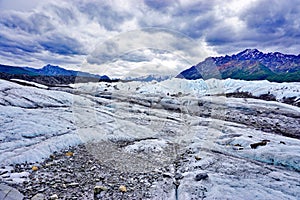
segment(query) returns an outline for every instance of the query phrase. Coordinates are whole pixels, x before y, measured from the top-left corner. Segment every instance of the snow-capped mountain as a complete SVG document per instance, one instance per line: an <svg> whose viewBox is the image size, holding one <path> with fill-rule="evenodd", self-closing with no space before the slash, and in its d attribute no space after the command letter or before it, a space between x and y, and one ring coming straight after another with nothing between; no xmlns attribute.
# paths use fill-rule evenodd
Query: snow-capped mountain
<svg viewBox="0 0 300 200"><path fill-rule="evenodd" d="M168 75L162 75L152 74L154 75L149 75L137 77L128 77L124 80L133 81L137 81L146 82L157 81L159 82L170 79L174 76Z"/></svg>
<svg viewBox="0 0 300 200"><path fill-rule="evenodd" d="M264 53L256 49L247 49L239 53L229 56L228 55L219 57L210 57L199 63L195 66L183 71L177 76L178 78L193 79L197 79L201 78L208 79L213 77L216 78L224 78L222 79L230 78L246 80L267 80L279 82L283 82L300 81L300 55L293 55L283 54L279 52L269 53Z"/></svg>

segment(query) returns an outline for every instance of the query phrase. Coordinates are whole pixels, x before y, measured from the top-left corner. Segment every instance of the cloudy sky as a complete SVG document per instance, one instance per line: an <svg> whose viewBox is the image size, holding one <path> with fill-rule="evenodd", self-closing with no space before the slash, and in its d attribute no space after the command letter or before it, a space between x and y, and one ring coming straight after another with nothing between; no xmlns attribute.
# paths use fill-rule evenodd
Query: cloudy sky
<svg viewBox="0 0 300 200"><path fill-rule="evenodd" d="M59 0L0 0L0 63L21 66L29 66L39 68L49 63L67 68L108 75L113 77L138 76L148 74L167 74L176 75L182 70L204 60L207 56L230 55L239 52L247 48L256 48L264 52L276 51L298 55L300 51L300 0L249 0L245 1L237 0L138 0L71 0L67 1Z"/></svg>

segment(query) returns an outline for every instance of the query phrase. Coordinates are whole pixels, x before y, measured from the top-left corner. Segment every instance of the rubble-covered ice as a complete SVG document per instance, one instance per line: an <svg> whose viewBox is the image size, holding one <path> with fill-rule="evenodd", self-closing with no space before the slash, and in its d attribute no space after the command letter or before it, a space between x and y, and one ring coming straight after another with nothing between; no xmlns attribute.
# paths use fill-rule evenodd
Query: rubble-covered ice
<svg viewBox="0 0 300 200"><path fill-rule="evenodd" d="M4 168L12 164L27 162L40 162L54 152L83 143L90 144L98 143L98 146L89 145L91 153L101 161L107 159L107 163L122 170L130 169L134 165L136 171L142 172L172 165L174 169L169 174L180 174L179 184L167 193L179 199L294 199L299 199L300 159L300 107L282 103L283 99L292 97L297 102L300 96L300 83L272 83L265 81L215 80L198 80L190 81L179 79L172 79L161 82L93 83L71 84L71 88L63 89L47 88L43 89L32 86L24 86L4 80L0 80L0 163ZM262 99L226 97L222 94L248 92L257 97L266 94L273 94L278 101L266 101ZM17 183L25 174L10 174L5 172L5 176L12 177ZM202 180L194 178L201 173L206 173L208 177ZM1 175L1 179L6 179Z"/></svg>

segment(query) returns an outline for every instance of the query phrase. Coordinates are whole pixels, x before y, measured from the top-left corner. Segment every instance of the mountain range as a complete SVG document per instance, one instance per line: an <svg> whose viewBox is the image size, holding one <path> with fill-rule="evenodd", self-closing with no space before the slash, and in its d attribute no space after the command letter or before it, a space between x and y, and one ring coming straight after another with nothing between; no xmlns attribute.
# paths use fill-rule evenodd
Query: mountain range
<svg viewBox="0 0 300 200"><path fill-rule="evenodd" d="M229 56L211 57L207 58L202 62L198 63L197 65L183 71L175 77L179 78L183 78L191 80L204 78L203 79L215 78L224 79L228 78L246 80L267 80L277 82L300 82L300 55L293 55L283 54L278 52L270 53L264 53L256 49L247 49L239 53Z"/></svg>
<svg viewBox="0 0 300 200"><path fill-rule="evenodd" d="M109 79L109 77L105 75L103 76L92 74L85 72L70 70L65 69L61 67L48 64L42 68L38 69L29 67L17 67L13 66L3 65L0 64L0 72L4 73L13 74L19 74L33 76L72 76L89 77L103 79Z"/></svg>
<svg viewBox="0 0 300 200"><path fill-rule="evenodd" d="M196 65L179 73L175 78L182 78L191 80L200 79L207 79L211 78L224 79L228 78L244 80L267 80L275 82L300 82L300 55L290 55L277 52L271 53L264 53L256 49L248 49L236 54L217 57L209 57ZM69 70L49 64L39 69L27 67L20 67L4 65L0 65L0 78L9 80L10 79L21 79L35 82L47 85L54 85L67 84L77 82L119 81L117 80L111 80L107 75L97 75L79 71ZM162 81L170 78L173 76L150 75L134 78L130 77L126 78L125 81L153 81L151 80Z"/></svg>
<svg viewBox="0 0 300 200"><path fill-rule="evenodd" d="M0 65L0 78L8 80L11 79L21 79L29 81L33 81L39 83L47 85L53 85L68 84L78 82L90 82L107 81L111 81L109 77L105 75L98 75L92 74L85 72L70 70L65 69L61 67L48 64L42 68L38 69L29 67L20 67L4 65Z"/></svg>
<svg viewBox="0 0 300 200"><path fill-rule="evenodd" d="M174 76L168 75L161 75L155 74L151 74L149 75L137 77L128 77L124 80L129 81L133 81L148 82L155 81L159 82L169 79L170 79Z"/></svg>

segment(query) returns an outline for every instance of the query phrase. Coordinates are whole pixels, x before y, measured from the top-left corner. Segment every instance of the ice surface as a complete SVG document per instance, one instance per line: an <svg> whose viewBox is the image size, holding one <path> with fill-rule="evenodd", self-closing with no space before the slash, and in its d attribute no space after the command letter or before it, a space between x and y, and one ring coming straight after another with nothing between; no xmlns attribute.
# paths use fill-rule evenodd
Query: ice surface
<svg viewBox="0 0 300 200"><path fill-rule="evenodd" d="M248 92L257 97L263 94L271 94L275 96L277 100L281 100L285 97L286 98L291 97L295 97L299 98L300 88L300 83L275 83L267 81L249 81L228 79L224 80L210 79L206 81L201 79L195 80L186 80L173 78L159 83L151 84L145 84L141 87L140 87L139 91L146 93L153 92L153 93L158 92L174 94L181 92L185 93L199 97L205 94L217 94L239 92Z"/></svg>
<svg viewBox="0 0 300 200"><path fill-rule="evenodd" d="M33 86L38 88L47 89L48 89L48 86L43 85L38 83L33 82L19 79L10 79L10 80L18 83L22 83L27 85L29 86Z"/></svg>
<svg viewBox="0 0 300 200"><path fill-rule="evenodd" d="M151 170L171 164L182 154L184 160L174 170L183 174L184 178L180 182L177 193L179 199L205 198L212 199L275 199L299 199L300 141L297 137L300 129L300 108L282 103L283 98L293 97L300 99L300 83L272 83L265 81L218 80L214 79L206 81L201 80L189 81L181 79L172 79L161 82L96 83L74 84L66 91L57 91L54 87L50 90L22 85L0 80L0 162L3 167L11 164L27 162L40 162L54 152L79 144L97 142L101 144L98 149L91 149L92 153L97 153L99 160L110 159L113 165L123 170L135 164L136 171ZM223 94L234 92L248 92L255 96L266 94L273 94L279 102L245 98L226 98ZM205 171L209 176L208 180L195 181L194 176ZM27 174L9 174L18 183ZM266 145L252 149L250 145L265 140ZM169 195L175 195L175 191L169 191ZM134 157L140 157L133 164Z"/></svg>

